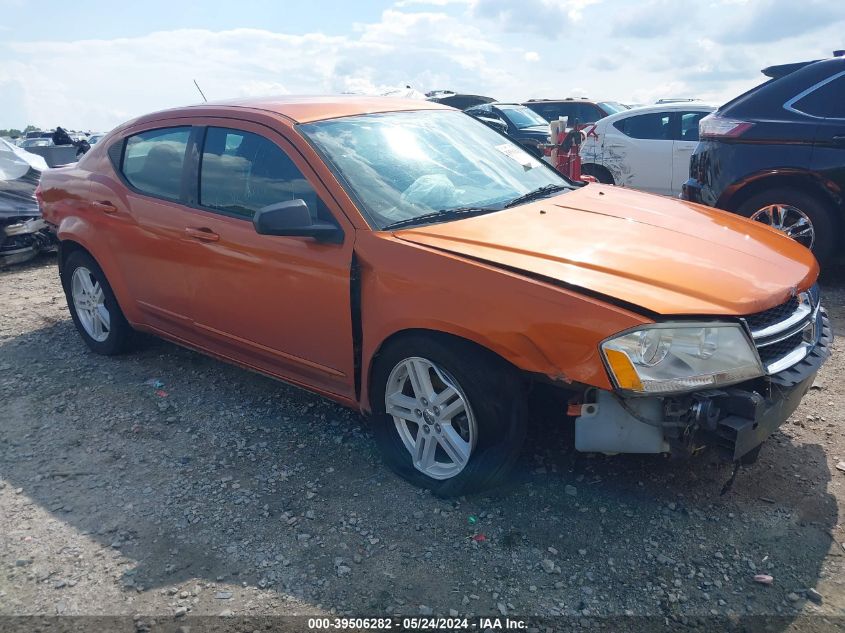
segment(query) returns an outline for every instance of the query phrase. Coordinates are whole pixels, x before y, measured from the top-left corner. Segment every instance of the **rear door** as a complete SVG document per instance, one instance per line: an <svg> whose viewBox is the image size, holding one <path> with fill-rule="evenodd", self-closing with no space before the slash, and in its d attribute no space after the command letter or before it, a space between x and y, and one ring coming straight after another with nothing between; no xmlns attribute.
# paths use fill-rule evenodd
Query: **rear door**
<svg viewBox="0 0 845 633"><path fill-rule="evenodd" d="M682 111L675 114L677 123L673 126L674 132L672 178L671 194L676 195L680 193L682 185L689 177L689 165L691 156L698 144L699 138L699 121L710 112L704 111Z"/></svg>
<svg viewBox="0 0 845 633"><path fill-rule="evenodd" d="M606 127L605 137L602 145L603 155L603 162L614 175L616 184L659 194L670 195L672 191L673 145L673 112L651 112L618 119Z"/></svg>
<svg viewBox="0 0 845 633"><path fill-rule="evenodd" d="M828 180L837 184L841 189L845 187L845 72L834 75L787 103L786 107L812 118L818 122L814 143L812 162L812 169L822 174Z"/></svg>
<svg viewBox="0 0 845 633"><path fill-rule="evenodd" d="M104 219L106 229L101 232L135 309L131 313L139 315L144 324L180 338L189 337L192 329L191 311L192 291L191 279L200 262L193 258L194 252L186 248L185 229L193 212L184 205L187 185L185 167L190 139L195 130L189 125L158 123L145 126L132 132L109 147L108 152L121 182L116 182L109 173L92 173L90 188L94 209Z"/></svg>

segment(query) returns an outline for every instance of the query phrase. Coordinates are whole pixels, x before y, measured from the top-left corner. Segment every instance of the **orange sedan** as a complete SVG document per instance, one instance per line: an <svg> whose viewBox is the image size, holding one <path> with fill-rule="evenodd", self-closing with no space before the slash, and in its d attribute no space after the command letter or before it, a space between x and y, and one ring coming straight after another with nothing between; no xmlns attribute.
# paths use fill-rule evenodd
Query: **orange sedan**
<svg viewBox="0 0 845 633"><path fill-rule="evenodd" d="M44 172L38 195L44 216L61 239L60 272L72 318L86 344L97 353L116 354L128 348L134 331L144 331L317 392L372 416L374 432L388 464L404 477L441 495L463 494L501 481L520 452L529 423L528 403L542 393L555 395L562 415L574 417L576 448L585 451L689 454L708 444L733 459L753 460L762 442L797 406L829 352L832 335L815 283L819 268L808 250L766 226L706 207L601 185L571 182L483 124L455 110L429 102L357 97L252 100L186 107L143 116L112 131L75 165Z"/></svg>

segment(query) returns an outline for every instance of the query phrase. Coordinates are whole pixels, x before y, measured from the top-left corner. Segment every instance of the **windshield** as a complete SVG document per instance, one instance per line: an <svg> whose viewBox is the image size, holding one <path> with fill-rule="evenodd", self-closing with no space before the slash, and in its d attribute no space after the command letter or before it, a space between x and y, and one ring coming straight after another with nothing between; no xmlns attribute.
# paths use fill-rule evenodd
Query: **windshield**
<svg viewBox="0 0 845 633"><path fill-rule="evenodd" d="M511 123L519 129L538 126L548 127L548 121L529 108L524 106L497 105L498 109L509 119Z"/></svg>
<svg viewBox="0 0 845 633"><path fill-rule="evenodd" d="M609 102L600 102L598 105L609 115L628 110L631 108L621 103L617 102L607 101Z"/></svg>
<svg viewBox="0 0 845 633"><path fill-rule="evenodd" d="M516 198L549 185L567 187L571 184L551 168L485 125L461 112L426 110L347 117L300 125L299 129L323 154L339 175L373 228L380 230L392 224L426 216L421 222L439 221L436 212L444 212L443 221L454 216L448 211L482 207L492 212L500 209Z"/></svg>

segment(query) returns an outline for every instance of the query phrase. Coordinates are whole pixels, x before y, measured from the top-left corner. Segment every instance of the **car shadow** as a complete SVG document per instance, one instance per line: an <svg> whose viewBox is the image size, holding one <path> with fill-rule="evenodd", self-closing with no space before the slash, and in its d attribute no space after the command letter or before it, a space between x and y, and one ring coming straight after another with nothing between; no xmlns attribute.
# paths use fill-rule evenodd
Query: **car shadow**
<svg viewBox="0 0 845 633"><path fill-rule="evenodd" d="M682 619L685 613L786 616L796 613L785 595L815 586L832 547L842 553L830 534L837 521L837 503L827 489L830 477L822 446L797 442L781 431L770 440L757 464L742 470L730 490L720 495L731 468L704 456L684 462L653 456L599 456L574 453L559 419L540 422L540 437L518 466L511 486L483 495L447 502L403 483L382 466L364 419L320 397L154 339L133 354L109 358L89 354L67 319L4 341L0 351L0 397L4 420L0 427L0 477L54 519L121 557L121 572L110 581L140 609L166 588L229 585L294 599L304 612L335 612L362 615L419 614L424 604L436 614L509 612L526 616L639 614ZM196 613L216 614L223 603L213 600L193 606ZM776 585L765 586L752 581L756 573L772 574ZM32 573L28 568L10 572L12 585ZM33 566L51 566L35 550Z"/></svg>

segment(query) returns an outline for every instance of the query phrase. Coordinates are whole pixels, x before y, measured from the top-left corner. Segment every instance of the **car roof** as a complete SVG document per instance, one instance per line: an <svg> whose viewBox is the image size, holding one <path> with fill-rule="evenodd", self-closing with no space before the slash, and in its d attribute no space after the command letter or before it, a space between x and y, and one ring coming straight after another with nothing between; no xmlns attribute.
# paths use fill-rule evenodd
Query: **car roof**
<svg viewBox="0 0 845 633"><path fill-rule="evenodd" d="M698 102L685 102L683 103L675 103L655 104L637 107L610 115L599 120L599 122L613 121L641 114L645 114L657 112L676 111L694 111L711 112L717 109L715 105Z"/></svg>
<svg viewBox="0 0 845 633"><path fill-rule="evenodd" d="M602 102L615 102L611 99L603 100L597 100L585 97L569 97L565 98L542 98L530 99L522 103L526 105L530 103L581 103L594 104Z"/></svg>
<svg viewBox="0 0 845 633"><path fill-rule="evenodd" d="M150 114L131 123L138 123L167 116L180 115L213 116L221 111L245 109L265 111L279 115L297 123L305 123L328 119L366 114L400 111L427 110L453 110L453 108L431 101L390 97L350 95L308 96L286 96L237 99L211 102L171 109Z"/></svg>

